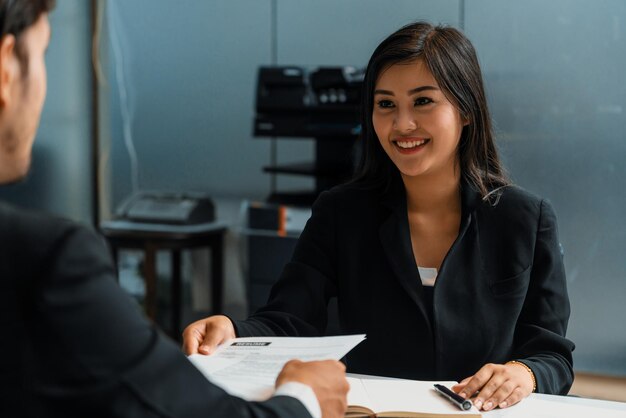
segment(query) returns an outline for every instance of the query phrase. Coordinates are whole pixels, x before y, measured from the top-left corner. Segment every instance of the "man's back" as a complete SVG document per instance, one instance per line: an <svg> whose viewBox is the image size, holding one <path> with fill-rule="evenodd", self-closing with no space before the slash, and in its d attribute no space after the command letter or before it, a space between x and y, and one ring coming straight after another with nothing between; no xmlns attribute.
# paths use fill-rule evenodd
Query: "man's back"
<svg viewBox="0 0 626 418"><path fill-rule="evenodd" d="M71 222L19 210L0 203L0 322L3 332L0 355L0 417L15 417L98 416L143 417L162 416L199 417L264 416L269 413L285 416L307 416L303 406L293 398L277 397L265 404L246 403L211 384L192 366L173 343L161 335L139 312L138 306L121 290L115 281L114 270L103 240L92 231Z"/></svg>
<svg viewBox="0 0 626 418"><path fill-rule="evenodd" d="M54 247L53 243L58 232L54 227L55 222L47 222L42 218L32 213L21 211L0 202L0 328L2 332L2 341L0 348L0 411L6 407L8 411L25 410L33 406L32 387L36 366L34 348L29 335L27 324L32 322L34 314L32 310L36 302L37 271L42 269L47 252ZM44 350L46 342L40 339L40 349ZM48 233L41 231L50 228Z"/></svg>

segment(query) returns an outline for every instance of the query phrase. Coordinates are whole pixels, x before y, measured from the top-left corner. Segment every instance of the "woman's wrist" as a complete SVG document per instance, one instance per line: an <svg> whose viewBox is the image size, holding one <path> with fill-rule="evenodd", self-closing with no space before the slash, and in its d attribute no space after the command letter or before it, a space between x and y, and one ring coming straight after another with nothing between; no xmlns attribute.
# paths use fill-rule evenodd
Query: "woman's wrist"
<svg viewBox="0 0 626 418"><path fill-rule="evenodd" d="M536 392L537 387L536 378L534 373L530 367L524 363L519 361L513 360L512 361L508 361L506 364L516 365L524 368L529 373L532 380L532 385L533 385L532 389L532 393Z"/></svg>

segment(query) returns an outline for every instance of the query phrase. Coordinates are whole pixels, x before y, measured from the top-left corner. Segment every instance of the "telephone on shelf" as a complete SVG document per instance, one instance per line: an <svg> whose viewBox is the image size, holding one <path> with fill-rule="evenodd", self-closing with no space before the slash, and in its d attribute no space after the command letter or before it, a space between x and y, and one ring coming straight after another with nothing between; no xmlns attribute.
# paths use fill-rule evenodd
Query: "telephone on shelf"
<svg viewBox="0 0 626 418"><path fill-rule="evenodd" d="M215 220L215 211L213 202L208 196L198 193L187 193L139 192L125 199L119 207L116 214L119 218L140 222L175 224L193 224L211 222Z"/></svg>

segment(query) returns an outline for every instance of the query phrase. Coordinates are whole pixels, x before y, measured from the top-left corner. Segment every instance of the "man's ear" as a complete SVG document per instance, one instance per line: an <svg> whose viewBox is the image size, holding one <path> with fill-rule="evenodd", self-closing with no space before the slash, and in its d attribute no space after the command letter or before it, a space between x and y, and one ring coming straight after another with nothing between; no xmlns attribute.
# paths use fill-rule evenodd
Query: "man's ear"
<svg viewBox="0 0 626 418"><path fill-rule="evenodd" d="M1 38L0 43L0 108L4 108L9 103L11 96L11 91L19 71L19 64L17 61L17 57L15 54L15 46L16 40L15 36L11 34L7 34Z"/></svg>

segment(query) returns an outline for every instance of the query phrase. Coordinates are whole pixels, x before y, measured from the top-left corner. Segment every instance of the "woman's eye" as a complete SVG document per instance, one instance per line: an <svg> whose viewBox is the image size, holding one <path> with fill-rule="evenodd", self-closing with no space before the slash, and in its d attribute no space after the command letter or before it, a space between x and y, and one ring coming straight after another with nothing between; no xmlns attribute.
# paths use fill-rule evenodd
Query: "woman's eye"
<svg viewBox="0 0 626 418"><path fill-rule="evenodd" d="M395 107L392 101L388 100L379 100L377 103L378 107L383 109Z"/></svg>
<svg viewBox="0 0 626 418"><path fill-rule="evenodd" d="M415 100L415 105L420 106L428 104L433 102L430 98L424 97L420 97Z"/></svg>

